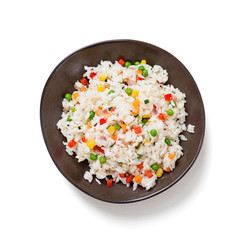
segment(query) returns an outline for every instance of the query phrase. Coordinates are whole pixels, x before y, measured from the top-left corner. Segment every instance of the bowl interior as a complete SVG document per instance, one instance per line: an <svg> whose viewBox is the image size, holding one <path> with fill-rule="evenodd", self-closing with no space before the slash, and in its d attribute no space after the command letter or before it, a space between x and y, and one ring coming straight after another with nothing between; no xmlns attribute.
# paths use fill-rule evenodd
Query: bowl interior
<svg viewBox="0 0 240 240"><path fill-rule="evenodd" d="M201 96L197 86L191 75L181 62L168 52L162 49L147 43L131 40L117 40L103 42L86 47L75 52L66 58L54 69L47 82L43 91L40 110L41 124L44 139L49 152L54 162L62 174L73 184L78 188L91 196L104 201L122 203L141 200L150 197L163 191L172 185L182 177L188 170L194 162L200 150L204 136L205 122L204 108ZM81 78L84 72L84 66L95 66L102 60L109 60L113 62L121 58L134 62L137 60L146 59L148 64L153 65L158 64L168 71L169 79L167 83L172 84L186 94L187 98L186 109L189 115L187 118L186 125L189 123L195 125L195 135L185 132L184 135L188 138L187 142L181 142L181 146L183 147L184 155L177 161L175 170L170 173L164 174L162 178L158 180L154 188L147 191L140 186L134 193L131 186L128 188L124 185L120 183L114 184L112 188L108 189L104 180L100 186L94 179L91 184L83 178L84 172L89 169L87 162L78 163L76 158L67 154L62 143L65 139L56 126L57 121L60 119L62 111L62 100L66 92L74 92L73 84Z"/></svg>

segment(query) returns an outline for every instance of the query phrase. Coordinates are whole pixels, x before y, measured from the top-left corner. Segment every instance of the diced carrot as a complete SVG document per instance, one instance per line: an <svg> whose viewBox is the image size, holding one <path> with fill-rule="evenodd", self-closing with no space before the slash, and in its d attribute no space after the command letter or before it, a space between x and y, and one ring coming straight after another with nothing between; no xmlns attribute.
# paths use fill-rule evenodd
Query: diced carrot
<svg viewBox="0 0 240 240"><path fill-rule="evenodd" d="M166 114L159 113L158 118L164 122L165 121L167 117Z"/></svg>
<svg viewBox="0 0 240 240"><path fill-rule="evenodd" d="M76 97L80 97L79 96L78 92L74 92L72 95L73 99L76 100L78 98Z"/></svg>
<svg viewBox="0 0 240 240"><path fill-rule="evenodd" d="M88 83L87 79L85 77L80 80L80 81L83 85L87 85Z"/></svg>
<svg viewBox="0 0 240 240"><path fill-rule="evenodd" d="M130 175L126 177L126 183L128 183L132 182L132 181L134 177L133 175Z"/></svg>
<svg viewBox="0 0 240 240"><path fill-rule="evenodd" d="M153 175L149 170L145 170L145 175L149 178L153 177Z"/></svg>
<svg viewBox="0 0 240 240"><path fill-rule="evenodd" d="M167 94L165 94L164 97L166 101L170 101L173 100L173 97L171 93Z"/></svg>
<svg viewBox="0 0 240 240"><path fill-rule="evenodd" d="M134 126L134 130L136 134L138 134L142 132L141 129L141 127L140 126L136 126L135 128Z"/></svg>
<svg viewBox="0 0 240 240"><path fill-rule="evenodd" d="M169 160L170 159L174 159L175 157L176 156L172 153L168 155Z"/></svg>
<svg viewBox="0 0 240 240"><path fill-rule="evenodd" d="M118 175L122 178L125 178L125 173L121 174Z"/></svg>
<svg viewBox="0 0 240 240"><path fill-rule="evenodd" d="M126 130L127 129L127 125L126 124L122 124L120 125L123 130Z"/></svg>
<svg viewBox="0 0 240 240"><path fill-rule="evenodd" d="M68 144L68 147L72 148L72 147L76 145L76 143L73 138Z"/></svg>
<svg viewBox="0 0 240 240"><path fill-rule="evenodd" d="M140 164L136 166L140 169L143 169L143 161L141 164Z"/></svg>
<svg viewBox="0 0 240 240"><path fill-rule="evenodd" d="M100 108L99 107L96 111L96 115L101 116L102 114L102 109Z"/></svg>
<svg viewBox="0 0 240 240"><path fill-rule="evenodd" d="M90 129L91 127L91 123L90 123L87 125L87 129Z"/></svg>
<svg viewBox="0 0 240 240"><path fill-rule="evenodd" d="M136 74L138 75L139 74L143 75L142 74L142 70L137 70Z"/></svg>
<svg viewBox="0 0 240 240"><path fill-rule="evenodd" d="M117 139L117 135L111 135L111 137L115 142Z"/></svg>
<svg viewBox="0 0 240 240"><path fill-rule="evenodd" d="M166 172L171 172L171 170L168 166L167 168L162 169Z"/></svg>
<svg viewBox="0 0 240 240"><path fill-rule="evenodd" d="M135 99L132 104L133 104L134 107L139 107L140 105L140 100L139 99Z"/></svg>
<svg viewBox="0 0 240 240"><path fill-rule="evenodd" d="M85 87L81 87L81 91L84 92L88 91L87 90L87 88Z"/></svg>
<svg viewBox="0 0 240 240"><path fill-rule="evenodd" d="M125 62L123 59L121 59L118 61L120 65L124 66Z"/></svg>
<svg viewBox="0 0 240 240"><path fill-rule="evenodd" d="M112 187L113 179L108 179L107 182L107 186L108 188Z"/></svg>
<svg viewBox="0 0 240 240"><path fill-rule="evenodd" d="M140 107L134 107L133 111L132 109L132 114L135 115L137 115L139 113L140 109Z"/></svg>
<svg viewBox="0 0 240 240"><path fill-rule="evenodd" d="M137 175L136 177L135 175L135 182L137 183L141 182L142 178L141 175Z"/></svg>
<svg viewBox="0 0 240 240"><path fill-rule="evenodd" d="M82 139L83 142L87 142L87 140L84 136Z"/></svg>

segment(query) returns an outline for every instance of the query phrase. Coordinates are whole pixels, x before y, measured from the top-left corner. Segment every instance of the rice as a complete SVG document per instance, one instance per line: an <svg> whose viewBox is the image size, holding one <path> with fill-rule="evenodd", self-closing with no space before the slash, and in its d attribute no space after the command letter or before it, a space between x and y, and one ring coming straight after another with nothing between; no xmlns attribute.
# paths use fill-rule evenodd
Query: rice
<svg viewBox="0 0 240 240"><path fill-rule="evenodd" d="M121 182L129 187L133 181L133 190L136 190L139 185L148 190L154 186L158 177L162 176L163 172L173 171L177 160L183 155L183 150L180 144L180 140L187 140L185 136L180 133L184 131L194 132L194 126L189 124L186 128L185 121L187 114L184 107L186 95L172 85L166 85L168 78L168 72L158 65L151 66L143 63L137 66L123 67L119 62L101 61L97 67L91 67L85 66L85 72L82 79L77 81L74 86L76 90L72 95L71 99L64 98L62 102L63 112L57 126L66 138L65 144L68 155L75 153L78 163L87 159L89 166L89 171L85 171L84 178L91 183L94 175L96 179L103 179L107 181ZM141 65L146 71L138 72ZM128 92L127 88L131 88L132 93Z"/></svg>

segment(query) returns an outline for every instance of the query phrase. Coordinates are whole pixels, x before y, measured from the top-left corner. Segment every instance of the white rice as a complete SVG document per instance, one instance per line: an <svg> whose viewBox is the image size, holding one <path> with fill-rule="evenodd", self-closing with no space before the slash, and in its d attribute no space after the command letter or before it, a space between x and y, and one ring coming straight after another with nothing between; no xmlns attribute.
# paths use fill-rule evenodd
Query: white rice
<svg viewBox="0 0 240 240"><path fill-rule="evenodd" d="M181 134L184 131L194 132L194 126L189 124L187 129L185 123L186 114L184 106L186 102L184 93L170 85L164 85L168 79L168 73L161 66L155 65L152 67L147 64L141 64L137 66L123 67L117 62L113 63L109 61L102 61L97 67L90 67L84 66L86 71L84 75L89 81L89 86L85 92L80 90L83 85L79 80L75 84L76 91L80 97L69 101L64 98L62 104L64 109L60 120L58 121L57 126L65 137L67 141L63 143L66 146L66 150L71 156L74 152L79 162L83 161L87 159L89 164L90 170L85 172L84 178L91 182L94 176L99 179L105 179L112 178L114 182L120 181L128 187L131 185L126 182L126 177L122 178L118 174L134 175L132 176L140 175L142 179L138 184L133 177L133 190L137 189L138 185L140 185L148 190L156 184L157 177L156 172L151 166L156 163L163 169L174 170L176 161L183 155L182 148L180 145L180 140L187 140L185 136ZM100 126L99 121L105 116L98 116L96 113L92 120L88 121L90 110L95 112L100 108L106 112L112 114L108 118L106 123ZM113 140L107 127L111 125L125 123L128 131L124 131L122 128L117 132L117 141ZM144 78L141 74L137 75L144 79L136 82L136 72L139 66L144 66L148 71L148 76ZM84 136L87 140L94 139L95 145L104 150L104 154L95 149L90 149L85 141L81 141ZM136 99L140 99L140 106L139 117L134 117L132 111L134 107L132 102ZM124 90L129 87L134 91L139 91L139 96L135 97L129 96ZM143 128L141 124L142 120L142 115L151 114L151 117ZM171 93L173 97L173 101L166 101L163 95ZM107 82L100 81L99 78L102 73L107 74ZM163 121L158 118L159 112L167 115L166 120ZM97 87L104 84L105 88L104 92L98 92ZM98 159L94 161L89 158L92 153L98 155ZM141 126L141 132L136 134L134 130L135 126ZM69 147L68 144L73 138L76 143L73 147ZM172 109L174 113L171 117L166 114L168 109ZM158 134L154 137L149 133L154 128ZM106 158L106 163L100 163L99 158L103 156ZM148 178L145 173L146 169L152 173L152 177ZM111 107L116 107L114 113L106 109ZM92 80L89 76L93 71L96 75ZM167 145L164 138L170 139L171 144ZM142 163L144 168L140 169L136 166ZM169 154L174 154L173 160L169 158ZM148 104L143 103L146 99L150 100ZM114 90L114 93L108 94L109 90ZM67 120L70 115L71 121ZM143 156L138 159L139 154ZM75 107L75 111L70 110ZM140 147L136 148L140 142ZM122 83L128 83L128 86ZM154 111L154 104L156 108Z"/></svg>

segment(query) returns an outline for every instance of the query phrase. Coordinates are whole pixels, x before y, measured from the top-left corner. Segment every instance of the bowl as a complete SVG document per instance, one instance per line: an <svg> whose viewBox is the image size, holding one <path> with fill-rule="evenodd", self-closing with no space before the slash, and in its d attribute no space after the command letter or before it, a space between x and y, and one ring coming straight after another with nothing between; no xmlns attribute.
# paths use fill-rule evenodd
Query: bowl
<svg viewBox="0 0 240 240"><path fill-rule="evenodd" d="M83 192L97 199L108 202L115 203L128 203L142 200L156 195L166 190L182 178L194 163L200 151L204 137L205 127L205 116L203 102L197 85L190 73L178 59L168 52L154 45L145 42L133 40L111 40L93 44L80 49L74 52L68 56L58 64L49 77L43 90L40 108L40 118L42 131L46 146L53 161L59 170L67 180ZM83 178L84 172L89 169L87 160L79 164L75 156L68 155L62 142L66 140L56 126L57 121L60 119L62 112L62 100L66 92L74 92L74 84L77 80L81 79L84 72L84 66L97 66L101 60L109 60L113 62L121 58L133 61L140 59L145 59L149 65L158 64L168 71L169 77L168 84L172 84L186 94L187 102L185 106L188 116L186 120L186 125L190 123L196 126L194 135L185 131L184 135L189 139L185 142L181 141L184 155L176 162L176 167L174 171L165 174L159 179L154 187L147 191L143 188L139 187L134 191L119 182L115 184L110 188L106 188L106 181L102 180L101 186L94 180L90 183Z"/></svg>

